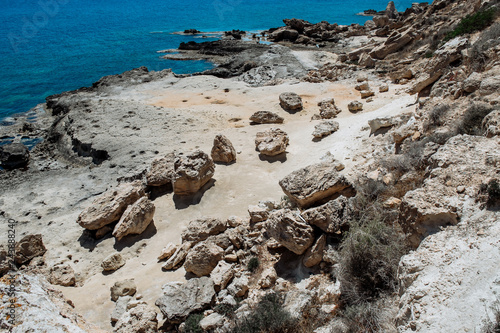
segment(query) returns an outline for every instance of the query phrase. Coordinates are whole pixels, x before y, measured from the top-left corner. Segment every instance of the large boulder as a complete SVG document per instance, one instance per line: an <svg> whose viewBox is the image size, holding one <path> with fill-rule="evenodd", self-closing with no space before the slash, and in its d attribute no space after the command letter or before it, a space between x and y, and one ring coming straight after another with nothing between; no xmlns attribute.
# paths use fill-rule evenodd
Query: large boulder
<svg viewBox="0 0 500 333"><path fill-rule="evenodd" d="M284 153L289 143L289 137L285 132L280 129L276 128L271 128L270 130L262 132L258 132L255 139L256 149L263 155L271 156L275 156Z"/></svg>
<svg viewBox="0 0 500 333"><path fill-rule="evenodd" d="M214 138L213 147L211 153L212 160L215 162L228 164L236 161L236 152L232 144L226 136L219 134Z"/></svg>
<svg viewBox="0 0 500 333"><path fill-rule="evenodd" d="M190 272L194 274L199 277L209 275L223 257L224 253L224 249L217 245L213 242L209 241L205 241L198 244L191 249L188 253L185 259L184 268L187 272Z"/></svg>
<svg viewBox="0 0 500 333"><path fill-rule="evenodd" d="M297 39L299 35L298 31L287 27L281 27L276 30L270 34L269 33L269 37L272 41L276 42L283 41L289 41L293 42Z"/></svg>
<svg viewBox="0 0 500 333"><path fill-rule="evenodd" d="M210 274L210 278L212 279L217 290L222 290L226 288L226 287L233 277L235 272L233 266L225 261L219 261L217 265Z"/></svg>
<svg viewBox="0 0 500 333"><path fill-rule="evenodd" d="M115 326L114 331L116 333L154 333L158 332L158 325L157 314L154 308L145 304L138 304L137 306L132 308L128 311L121 315L118 321Z"/></svg>
<svg viewBox="0 0 500 333"><path fill-rule="evenodd" d="M250 121L257 124L265 124L282 123L284 122L284 118L280 116L275 113L268 111L257 111L250 117Z"/></svg>
<svg viewBox="0 0 500 333"><path fill-rule="evenodd" d="M20 241L16 243L15 248L15 259L16 263L20 265L24 264L28 262L35 257L45 255L46 249L43 243L42 236L41 234L36 234L34 235L28 235L22 238Z"/></svg>
<svg viewBox="0 0 500 333"><path fill-rule="evenodd" d="M482 123L482 127L484 131L484 135L489 138L493 137L494 136L500 136L500 111L496 110L491 112L484 118Z"/></svg>
<svg viewBox="0 0 500 333"><path fill-rule="evenodd" d="M127 235L132 234L140 234L146 230L146 229L153 220L155 209L154 205L147 197L143 197L137 201L126 209L121 218L115 227L113 231L113 236L120 240Z"/></svg>
<svg viewBox="0 0 500 333"><path fill-rule="evenodd" d="M227 222L222 220L218 218L210 218L206 217L204 218L198 219L190 221L186 229L182 232L181 237L183 242L191 242L195 244L201 241L205 240L210 236L219 234L224 232L227 228Z"/></svg>
<svg viewBox="0 0 500 333"><path fill-rule="evenodd" d="M307 223L318 227L326 233L336 233L341 231L347 227L347 219L350 213L349 199L342 196L338 198L330 201L323 205L305 210L301 215Z"/></svg>
<svg viewBox="0 0 500 333"><path fill-rule="evenodd" d="M398 12L393 1L389 1L389 2L386 8L385 13L386 16L391 19L396 19L398 15Z"/></svg>
<svg viewBox="0 0 500 333"><path fill-rule="evenodd" d="M179 282L172 282L165 284L162 288L163 294L155 303L160 309L167 322L172 323L179 323L189 316L190 313L202 310L209 307L215 295L214 283L209 277L202 277L200 278L194 278L189 280L183 284Z"/></svg>
<svg viewBox="0 0 500 333"><path fill-rule="evenodd" d="M176 160L174 165L175 171L173 186L174 193L179 196L191 196L198 192L206 183L210 181L214 174L215 170L215 165L211 158L205 153L199 150L185 156L179 156Z"/></svg>
<svg viewBox="0 0 500 333"><path fill-rule="evenodd" d="M294 202L303 208L307 208L321 200L325 199L337 194L347 188L352 186L347 179L336 170L335 164L326 162L314 164L295 171L290 174L283 179L279 181L279 184L286 195Z"/></svg>
<svg viewBox="0 0 500 333"><path fill-rule="evenodd" d="M174 165L176 156L173 152L161 158L157 159L153 161L149 170L146 174L146 182L148 186L171 186L175 174Z"/></svg>
<svg viewBox="0 0 500 333"><path fill-rule="evenodd" d="M314 241L314 233L313 228L302 219L298 213L287 209L284 209L273 212L270 216L267 222L267 231L271 237L272 237L282 245L291 251L299 255L303 254L307 249L313 245Z"/></svg>
<svg viewBox="0 0 500 333"><path fill-rule="evenodd" d="M122 184L114 189L109 190L93 201L93 203L80 214L77 221L81 227L91 230L96 230L101 228L106 225L119 220L121 216L128 206L132 204L145 195L143 183L137 180L136 182Z"/></svg>
<svg viewBox="0 0 500 333"><path fill-rule="evenodd" d="M21 143L12 143L0 146L0 165L4 168L8 169L12 169L24 167L28 164L29 160L29 152L28 148Z"/></svg>
<svg viewBox="0 0 500 333"><path fill-rule="evenodd" d="M279 98L281 107L285 110L288 111L299 111L303 109L303 105L301 97L297 94L292 92L287 92L280 94Z"/></svg>
<svg viewBox="0 0 500 333"><path fill-rule="evenodd" d="M314 132L311 134L316 138L321 138L329 135L335 132L339 129L339 123L335 121L324 121L319 124L315 126Z"/></svg>

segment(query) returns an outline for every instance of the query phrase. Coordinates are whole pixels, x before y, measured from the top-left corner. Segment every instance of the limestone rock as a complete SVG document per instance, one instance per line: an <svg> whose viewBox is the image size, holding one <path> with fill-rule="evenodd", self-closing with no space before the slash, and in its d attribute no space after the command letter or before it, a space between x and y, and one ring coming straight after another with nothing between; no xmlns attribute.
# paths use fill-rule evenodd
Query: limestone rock
<svg viewBox="0 0 500 333"><path fill-rule="evenodd" d="M214 138L213 147L211 153L212 160L215 162L228 164L236 161L236 152L232 144L226 136L219 134Z"/></svg>
<svg viewBox="0 0 500 333"><path fill-rule="evenodd" d="M368 82L364 81L364 82L357 84L355 87L356 90L361 91L366 90L370 90L370 87Z"/></svg>
<svg viewBox="0 0 500 333"><path fill-rule="evenodd" d="M370 126L371 132L372 133L374 133L381 128L391 127L395 125L395 120L391 117L386 117L382 118L378 118L374 119L368 121L368 125Z"/></svg>
<svg viewBox="0 0 500 333"><path fill-rule="evenodd" d="M384 44L380 46L375 48L370 52L370 56L375 59L383 59L390 54L395 52L399 50L409 43L414 39L414 34L411 27L408 30L402 33L395 33L391 34Z"/></svg>
<svg viewBox="0 0 500 333"><path fill-rule="evenodd" d="M321 138L329 135L335 132L339 129L339 123L335 121L324 121L319 124L315 126L315 131L311 134L316 138Z"/></svg>
<svg viewBox="0 0 500 333"><path fill-rule="evenodd" d="M111 295L111 299L114 301L118 300L119 297L128 296L133 296L136 292L136 287L135 283L133 279L126 279L128 280L117 281L110 289Z"/></svg>
<svg viewBox="0 0 500 333"><path fill-rule="evenodd" d="M362 100L363 99L364 99L375 95L373 91L369 90L364 90L360 92Z"/></svg>
<svg viewBox="0 0 500 333"><path fill-rule="evenodd" d="M119 219L128 206L132 204L145 195L143 184L139 181L135 181L137 182L121 184L116 188L108 191L93 201L93 203L80 214L77 221L81 227L91 230L96 230Z"/></svg>
<svg viewBox="0 0 500 333"><path fill-rule="evenodd" d="M150 306L146 304L140 304L135 307L124 313L119 319L115 326L114 331L116 333L154 333L158 332L158 327L157 314L155 310Z"/></svg>
<svg viewBox="0 0 500 333"><path fill-rule="evenodd" d="M351 213L348 199L342 196L338 198L330 201L323 205L305 210L301 215L307 223L317 226L326 233L336 233L342 231L342 229L346 227L347 219L350 213Z"/></svg>
<svg viewBox="0 0 500 333"><path fill-rule="evenodd" d="M353 101L348 104L348 110L351 112L355 112L362 111L363 109L363 104L361 102L357 101Z"/></svg>
<svg viewBox="0 0 500 333"><path fill-rule="evenodd" d="M248 208L248 212L250 216L250 219L251 223L256 223L261 222L267 220L267 219L269 215L269 208L264 205L259 205L261 204L257 205L250 205Z"/></svg>
<svg viewBox="0 0 500 333"><path fill-rule="evenodd" d="M485 133L484 134L486 137L491 138L494 136L499 136L500 134L500 111L496 110L491 112L484 118L482 123L482 127Z"/></svg>
<svg viewBox="0 0 500 333"><path fill-rule="evenodd" d="M303 220L298 213L286 209L282 209L272 213L267 222L267 232L283 246L284 246L291 251L299 255L303 254L314 242L314 235L312 227Z"/></svg>
<svg viewBox="0 0 500 333"><path fill-rule="evenodd" d="M303 106L301 97L295 93L291 92L287 92L280 94L279 98L281 107L285 110L288 111L299 111L303 109Z"/></svg>
<svg viewBox="0 0 500 333"><path fill-rule="evenodd" d="M125 265L126 261L125 260L120 253L116 252L115 252L104 259L101 265L104 271L114 271L120 268Z"/></svg>
<svg viewBox="0 0 500 333"><path fill-rule="evenodd" d="M269 288L273 286L277 279L277 273L274 267L271 267L267 268L262 272L261 277L258 283L258 285L262 288Z"/></svg>
<svg viewBox="0 0 500 333"><path fill-rule="evenodd" d="M28 164L30 155L28 148L21 143L11 143L1 146L0 147L0 164L3 168L8 169L12 169L25 167Z"/></svg>
<svg viewBox="0 0 500 333"><path fill-rule="evenodd" d="M304 256L303 261L304 266L308 267L312 267L319 264L323 259L323 255L326 245L326 236L327 235L323 234L318 239L314 245L307 250Z"/></svg>
<svg viewBox="0 0 500 333"><path fill-rule="evenodd" d="M368 53L363 53L359 58L358 64L361 66L368 68L372 68L375 67L376 64L376 60L371 57Z"/></svg>
<svg viewBox="0 0 500 333"><path fill-rule="evenodd" d="M481 82L482 78L480 74L476 72L472 72L467 79L463 81L462 88L466 93L471 93L479 89Z"/></svg>
<svg viewBox="0 0 500 333"><path fill-rule="evenodd" d="M97 239L101 239L107 235L108 233L112 233L113 229L113 228L108 225L103 226L103 227L96 230L95 237Z"/></svg>
<svg viewBox="0 0 500 333"><path fill-rule="evenodd" d="M257 150L263 155L271 156L275 156L284 153L289 143L289 139L286 133L280 129L276 128L271 128L270 130L262 132L257 132L255 142Z"/></svg>
<svg viewBox="0 0 500 333"><path fill-rule="evenodd" d="M167 322L174 323L180 323L191 313L195 311L199 311L204 309L210 305L215 295L214 284L210 278L206 277L199 278L192 278L183 284L179 282L172 282L165 284L162 288L163 294L155 303L160 309Z"/></svg>
<svg viewBox="0 0 500 333"><path fill-rule="evenodd" d="M500 91L500 70L498 66L496 66L493 70L489 71L484 74L485 76L481 81L478 91L480 95L485 96L497 93Z"/></svg>
<svg viewBox="0 0 500 333"><path fill-rule="evenodd" d="M212 218L204 217L206 218L197 219L190 222L189 223L186 229L182 232L181 237L183 242L189 241L190 242L195 243L206 240L209 236L216 235L222 233L227 229L227 222L217 218Z"/></svg>
<svg viewBox="0 0 500 333"><path fill-rule="evenodd" d="M246 275L242 275L239 277L235 278L231 284L227 287L227 292L228 290L229 294L235 297L243 297L247 292L249 288L249 280L247 276Z"/></svg>
<svg viewBox="0 0 500 333"><path fill-rule="evenodd" d="M223 316L216 312L213 313L203 318L199 323L200 326L202 330L207 331L211 331L223 325L225 320L224 316Z"/></svg>
<svg viewBox="0 0 500 333"><path fill-rule="evenodd" d="M162 267L162 269L166 270L170 270L175 268L181 264L185 259L187 255L188 252L192 246L192 242L185 242L179 247L178 247L174 254L168 259Z"/></svg>
<svg viewBox="0 0 500 333"><path fill-rule="evenodd" d="M120 296L116 301L115 308L112 313L111 316L111 322L117 322L123 314L127 311L127 307L128 303L132 300L132 296Z"/></svg>
<svg viewBox="0 0 500 333"><path fill-rule="evenodd" d="M379 87L379 92L381 93L390 91L389 90L389 86L386 84L383 85Z"/></svg>
<svg viewBox="0 0 500 333"><path fill-rule="evenodd" d="M153 161L149 170L146 174L146 184L149 186L160 186L171 185L174 178L174 163L176 157L174 153L171 153L159 159Z"/></svg>
<svg viewBox="0 0 500 333"><path fill-rule="evenodd" d="M168 259L176 252L177 248L177 246L172 243L168 243L162 250L158 258L159 261Z"/></svg>
<svg viewBox="0 0 500 333"><path fill-rule="evenodd" d="M179 196L190 196L196 193L213 177L215 170L215 166L212 160L207 154L199 150L185 156L181 156L176 159L174 164L175 174L173 182L173 189L175 194Z"/></svg>
<svg viewBox="0 0 500 333"><path fill-rule="evenodd" d="M209 275L223 257L224 251L221 247L209 241L205 241L207 242L202 242L193 247L188 253L185 259L184 268L187 272L190 272L194 274L199 277Z"/></svg>
<svg viewBox="0 0 500 333"><path fill-rule="evenodd" d="M234 275L234 270L232 265L224 261L219 261L217 265L210 274L210 277L213 281L216 289L221 290L225 289L228 284Z"/></svg>
<svg viewBox="0 0 500 333"><path fill-rule="evenodd" d="M322 163L314 164L304 168L294 171L283 179L278 182L284 192L290 199L301 207L306 208L321 200L334 195L351 186L344 176L338 173L333 163L323 162Z"/></svg>
<svg viewBox="0 0 500 333"><path fill-rule="evenodd" d="M279 124L284 122L284 118L280 116L275 113L268 111L257 111L250 117L250 121L251 121L258 124L271 124L275 123Z"/></svg>
<svg viewBox="0 0 500 333"><path fill-rule="evenodd" d="M398 12L393 1L389 1L389 2L386 8L385 13L386 16L391 19L396 19L398 15Z"/></svg>
<svg viewBox="0 0 500 333"><path fill-rule="evenodd" d="M140 234L146 230L146 229L153 220L155 209L154 204L146 197L142 197L126 209L113 231L113 236L120 240L127 235L134 234Z"/></svg>
<svg viewBox="0 0 500 333"><path fill-rule="evenodd" d="M318 105L320 108L320 118L323 119L328 119L335 118L341 111L335 104L335 102L333 98L328 98L330 99L325 99L319 102Z"/></svg>
<svg viewBox="0 0 500 333"><path fill-rule="evenodd" d="M24 264L28 262L35 257L45 255L46 249L43 243L42 236L41 234L36 234L34 235L28 235L22 238L20 241L16 243L15 248L15 259L16 263L20 265Z"/></svg>
<svg viewBox="0 0 500 333"><path fill-rule="evenodd" d="M68 263L63 265L57 265L53 266L50 270L49 281L51 284L65 286L74 286L76 281L75 277L75 273L72 267Z"/></svg>

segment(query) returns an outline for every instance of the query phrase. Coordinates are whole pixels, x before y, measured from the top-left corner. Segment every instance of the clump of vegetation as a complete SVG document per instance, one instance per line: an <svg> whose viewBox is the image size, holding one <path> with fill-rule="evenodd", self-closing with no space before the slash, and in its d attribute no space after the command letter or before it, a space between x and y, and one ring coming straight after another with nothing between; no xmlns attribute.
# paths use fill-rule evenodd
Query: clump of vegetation
<svg viewBox="0 0 500 333"><path fill-rule="evenodd" d="M258 258L256 257L252 257L249 261L247 267L248 271L252 272L253 273L259 267L260 263Z"/></svg>
<svg viewBox="0 0 500 333"><path fill-rule="evenodd" d="M458 135L459 134L477 135L479 136L484 134L484 131L482 127L482 123L485 116L489 114L493 110L490 105L482 104L473 104L469 106L464 114L462 119L457 128Z"/></svg>
<svg viewBox="0 0 500 333"><path fill-rule="evenodd" d="M482 333L500 333L500 302L497 301L493 307L493 309L492 307L494 317L493 320L489 318L485 321L484 326L482 330Z"/></svg>
<svg viewBox="0 0 500 333"><path fill-rule="evenodd" d="M458 36L474 32L483 30L493 23L496 15L496 8L491 8L481 11L479 11L473 14L469 15L462 19L455 29L447 34L444 40L448 41Z"/></svg>
<svg viewBox="0 0 500 333"><path fill-rule="evenodd" d="M235 312L238 307L238 305L224 304L218 304L212 309L216 312L221 315L231 318L233 317Z"/></svg>
<svg viewBox="0 0 500 333"><path fill-rule="evenodd" d="M236 323L236 325L232 331L232 333L259 333L263 332L270 333L288 333L297 332L296 321L291 316L283 307L283 300L281 296L274 293L270 293L263 297L252 312L245 318Z"/></svg>
<svg viewBox="0 0 500 333"><path fill-rule="evenodd" d="M355 305L374 300L387 292L394 292L398 286L396 277L398 264L401 257L406 251L404 237L392 227L386 224L380 209L371 207L365 209L365 213L361 214L359 219L350 222L350 228L340 247L340 270L337 275L341 282L341 291L344 302L348 305Z"/></svg>
<svg viewBox="0 0 500 333"><path fill-rule="evenodd" d="M188 316L185 322L185 327L184 331L187 333L202 333L203 331L199 324L200 322L203 318L203 314L199 313L195 314L192 314Z"/></svg>
<svg viewBox="0 0 500 333"><path fill-rule="evenodd" d="M401 154L398 154L382 161L381 162L382 166L383 166L389 170L394 172L399 176L409 171L414 171L422 168L424 163L423 156L423 152L425 143L421 141L417 141L413 142L410 142L404 145Z"/></svg>
<svg viewBox="0 0 500 333"><path fill-rule="evenodd" d="M450 107L449 105L441 105L434 107L430 112L427 120L424 124L424 128L426 131L433 128L438 127L443 125L444 123L443 119L447 112L449 111Z"/></svg>
<svg viewBox="0 0 500 333"><path fill-rule="evenodd" d="M342 317L346 319L347 329L348 327L347 333L369 332L383 332L381 323L382 321L381 311L377 303L363 303L361 304L355 305L347 307L342 313Z"/></svg>
<svg viewBox="0 0 500 333"><path fill-rule="evenodd" d="M495 23L488 29L482 33L480 37L473 45L471 49L470 58L469 62L471 67L474 71L481 72L483 71L489 59L486 51L492 49L500 43L500 23Z"/></svg>
<svg viewBox="0 0 500 333"><path fill-rule="evenodd" d="M379 181L372 179L367 179L364 183L357 186L356 190L362 195L371 201L375 201L378 197L381 194L386 190L387 186L383 183Z"/></svg>
<svg viewBox="0 0 500 333"><path fill-rule="evenodd" d="M485 199L487 207L496 207L500 205L500 183L497 179L493 179L488 182L488 184L482 184L480 188L480 193L482 198Z"/></svg>

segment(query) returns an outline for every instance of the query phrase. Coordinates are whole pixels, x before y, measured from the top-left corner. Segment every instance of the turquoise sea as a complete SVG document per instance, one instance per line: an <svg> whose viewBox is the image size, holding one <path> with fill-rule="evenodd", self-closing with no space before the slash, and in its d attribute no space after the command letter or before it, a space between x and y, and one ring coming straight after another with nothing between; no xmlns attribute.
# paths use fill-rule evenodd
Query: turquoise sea
<svg viewBox="0 0 500 333"><path fill-rule="evenodd" d="M103 76L118 73L141 66L147 66L151 71L171 68L177 73L190 73L211 68L211 64L200 61L180 61L162 60L156 51L177 47L180 42L193 40L193 36L176 35L171 33L193 28L206 32L239 29L249 31L262 30L283 25L282 19L296 17L315 23L324 20L338 24L363 23L369 18L355 15L367 9L384 10L388 0L310 0L306 1L296 0L187 0L183 1L163 0L134 1L122 0L0 0L3 9L0 13L0 118L27 111L49 95L90 85ZM397 9L402 11L411 5L411 0L395 1Z"/></svg>

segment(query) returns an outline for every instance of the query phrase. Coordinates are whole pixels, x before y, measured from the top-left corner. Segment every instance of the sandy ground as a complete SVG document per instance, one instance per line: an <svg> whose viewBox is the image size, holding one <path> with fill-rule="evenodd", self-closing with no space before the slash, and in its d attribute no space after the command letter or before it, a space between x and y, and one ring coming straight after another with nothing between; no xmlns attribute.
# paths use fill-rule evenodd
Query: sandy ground
<svg viewBox="0 0 500 333"><path fill-rule="evenodd" d="M186 152L198 147L209 154L215 134L222 133L231 140L238 154L236 163L228 166L217 165L213 185L201 195L197 204L174 202L172 193L156 198L154 223L144 234L119 243L112 238L107 238L97 243L94 249L83 249L78 241L83 230L74 222L80 211L92 202L95 195L105 190L109 185L93 179L88 174L99 175L99 168L107 167L105 163L100 167L89 170L76 170L70 177L86 186L86 191L73 193L69 190L38 195L58 198L60 207L72 207L59 214L55 222L59 228L60 236L47 239L49 265L58 262L67 254L71 254L71 264L84 281L82 286L74 287L58 287L75 305L76 310L88 320L107 330L111 330L110 317L115 305L110 299L110 288L117 280L134 278L142 298L152 306L161 293L161 287L165 282L185 280L183 268L173 272L163 272L156 258L168 242L179 243L182 230L189 221L204 216L227 218L233 215L248 218L247 206L268 199L279 201L283 194L277 182L294 170L318 162L328 151L346 165L345 174L354 179L358 167L370 161L370 132L366 125L370 119L412 111L415 98L399 92L402 86L391 86L388 93L377 93L372 103L365 103L365 110L356 114L349 113L346 105L353 100L361 100L354 81L315 83L292 81L277 86L251 87L242 82L200 76L176 80L152 82L117 92L107 97L176 111L176 119L192 130L177 132L175 126L156 135L165 144L155 147L162 154L174 149ZM288 133L290 142L285 158L270 160L260 159L254 143L255 133L276 126ZM318 142L312 140L313 127L321 121L310 121L312 115L319 112L317 104L320 100L332 97L342 110L337 119L340 125L340 130ZM279 105L278 94L287 91L297 92L303 98L305 110L294 114L286 113ZM127 260L127 264L112 274L103 275L98 266L103 258L118 249ZM283 125L250 125L249 116L259 110L273 111L286 118ZM44 180L48 183L65 181L62 175L55 174ZM382 82L371 81L372 89L377 92ZM154 157L148 155L144 163L149 164ZM7 204L14 206L14 199ZM159 119L149 119L153 123Z"/></svg>

